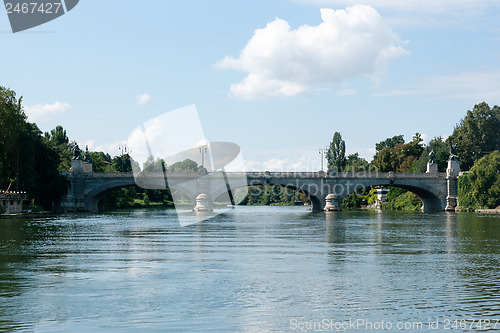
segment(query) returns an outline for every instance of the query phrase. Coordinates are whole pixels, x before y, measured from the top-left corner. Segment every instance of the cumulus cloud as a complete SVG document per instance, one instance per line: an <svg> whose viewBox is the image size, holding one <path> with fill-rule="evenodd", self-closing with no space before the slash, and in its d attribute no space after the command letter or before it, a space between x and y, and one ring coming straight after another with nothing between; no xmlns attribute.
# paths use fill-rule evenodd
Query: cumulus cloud
<svg viewBox="0 0 500 333"><path fill-rule="evenodd" d="M144 105L149 104L151 100L151 96L148 94L142 94L137 97L137 105L140 106Z"/></svg>
<svg viewBox="0 0 500 333"><path fill-rule="evenodd" d="M347 6L357 4L369 5L378 8L385 8L393 10L416 12L435 12L439 13L460 10L473 10L487 7L489 4L494 2L496 0L476 0L472 1L468 0L426 0L412 1L390 0L299 0L299 2L326 6Z"/></svg>
<svg viewBox="0 0 500 333"><path fill-rule="evenodd" d="M310 156L306 156L299 159L292 159L284 158L286 159L274 158L261 162L250 160L245 160L244 163L246 171L267 171L280 172L284 171L291 172L314 172L320 170L320 161L319 157L314 159Z"/></svg>
<svg viewBox="0 0 500 333"><path fill-rule="evenodd" d="M124 140L117 140L114 142L101 143L97 143L95 139L90 139L85 142L85 146L88 146L89 150L92 151L101 151L107 153L108 153L112 156L114 156L118 155L120 151L119 148L120 145L126 145L127 142ZM85 147L80 147L81 149L85 149Z"/></svg>
<svg viewBox="0 0 500 333"><path fill-rule="evenodd" d="M355 77L365 75L375 77L383 73L390 60L406 53L398 36L384 23L382 18L373 7L362 5L356 5L343 10L321 9L322 23L316 26L303 25L294 30L284 19L277 18L264 28L256 30L253 36L248 42L238 58L228 56L216 64L218 68L244 71L249 73L242 81L231 86L231 95L237 98L250 99L293 96L300 94L317 85L341 83Z"/></svg>
<svg viewBox="0 0 500 333"><path fill-rule="evenodd" d="M382 97L393 97L417 95L426 95L433 96L440 99L468 99L477 101L484 100L496 100L500 99L500 90L498 90L498 82L500 82L500 68L492 68L487 71L478 71L464 72L455 74L430 77L420 82L390 91L386 92L374 93L373 96Z"/></svg>
<svg viewBox="0 0 500 333"><path fill-rule="evenodd" d="M38 104L30 106L24 106L24 110L30 121L36 122L37 121L60 114L65 113L72 105L58 101L52 104Z"/></svg>

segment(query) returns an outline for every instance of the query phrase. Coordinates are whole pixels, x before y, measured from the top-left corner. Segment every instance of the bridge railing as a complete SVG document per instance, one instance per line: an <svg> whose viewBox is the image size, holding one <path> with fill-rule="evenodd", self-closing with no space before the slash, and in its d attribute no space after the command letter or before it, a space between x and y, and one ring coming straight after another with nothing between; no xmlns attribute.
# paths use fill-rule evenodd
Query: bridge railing
<svg viewBox="0 0 500 333"><path fill-rule="evenodd" d="M427 179L446 178L446 173L442 172L438 173L412 173L378 172L343 172L328 174L321 172L266 172L230 172L226 173L228 177L234 176L240 177L244 175L251 178L331 178L383 178L406 179ZM134 178L134 173L125 173L115 172L111 173L93 172L84 173L85 178ZM169 173L168 177L191 178L196 178L200 175L194 172L180 172L178 173ZM155 178L160 178L165 176L162 172L151 172L143 175L144 177ZM64 175L70 175L73 173L65 171L60 173Z"/></svg>

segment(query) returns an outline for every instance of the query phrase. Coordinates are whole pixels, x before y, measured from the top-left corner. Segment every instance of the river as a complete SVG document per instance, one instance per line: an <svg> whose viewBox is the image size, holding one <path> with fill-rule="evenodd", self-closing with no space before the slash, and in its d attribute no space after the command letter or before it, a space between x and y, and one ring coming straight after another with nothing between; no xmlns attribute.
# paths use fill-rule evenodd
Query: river
<svg viewBox="0 0 500 333"><path fill-rule="evenodd" d="M92 215L73 215L0 219L0 331L57 332L256 332L371 331L412 331L425 332L500 329L500 232L499 215L359 211L351 212L308 212L305 207L238 207L203 223L181 228L173 210L134 210Z"/></svg>

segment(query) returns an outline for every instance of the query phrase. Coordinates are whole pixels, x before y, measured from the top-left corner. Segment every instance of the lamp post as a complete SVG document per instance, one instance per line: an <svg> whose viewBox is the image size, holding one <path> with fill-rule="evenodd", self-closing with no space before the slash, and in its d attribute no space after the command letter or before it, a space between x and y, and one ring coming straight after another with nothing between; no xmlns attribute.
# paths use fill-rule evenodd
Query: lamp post
<svg viewBox="0 0 500 333"><path fill-rule="evenodd" d="M119 144L118 148L120 151L122 156L123 155L127 153L127 146L124 144Z"/></svg>
<svg viewBox="0 0 500 333"><path fill-rule="evenodd" d="M324 156L326 153L328 149L326 148L322 149L319 149L319 153L321 156L321 171L323 171Z"/></svg>
<svg viewBox="0 0 500 333"><path fill-rule="evenodd" d="M204 157L206 152L207 154L208 150L206 145L204 146L199 147L199 149L201 156L201 166L203 169L204 165Z"/></svg>

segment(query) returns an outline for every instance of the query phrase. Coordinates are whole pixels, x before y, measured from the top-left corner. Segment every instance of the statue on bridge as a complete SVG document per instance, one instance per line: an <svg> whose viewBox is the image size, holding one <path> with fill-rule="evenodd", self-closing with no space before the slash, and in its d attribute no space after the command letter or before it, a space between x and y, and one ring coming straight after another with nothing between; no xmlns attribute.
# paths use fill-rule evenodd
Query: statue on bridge
<svg viewBox="0 0 500 333"><path fill-rule="evenodd" d="M429 163L432 164L436 164L435 155L435 153L432 149L429 154Z"/></svg>
<svg viewBox="0 0 500 333"><path fill-rule="evenodd" d="M459 159L456 149L457 145L455 143L453 146L450 140L449 147L450 154L449 159L451 161L458 161Z"/></svg>
<svg viewBox="0 0 500 333"><path fill-rule="evenodd" d="M86 150L83 157L83 162L90 164L92 163L92 160L88 149L88 145L86 145Z"/></svg>
<svg viewBox="0 0 500 333"><path fill-rule="evenodd" d="M75 160L81 160L82 158L81 150L76 142L74 142L73 141L71 150L73 153L73 155L72 159Z"/></svg>

